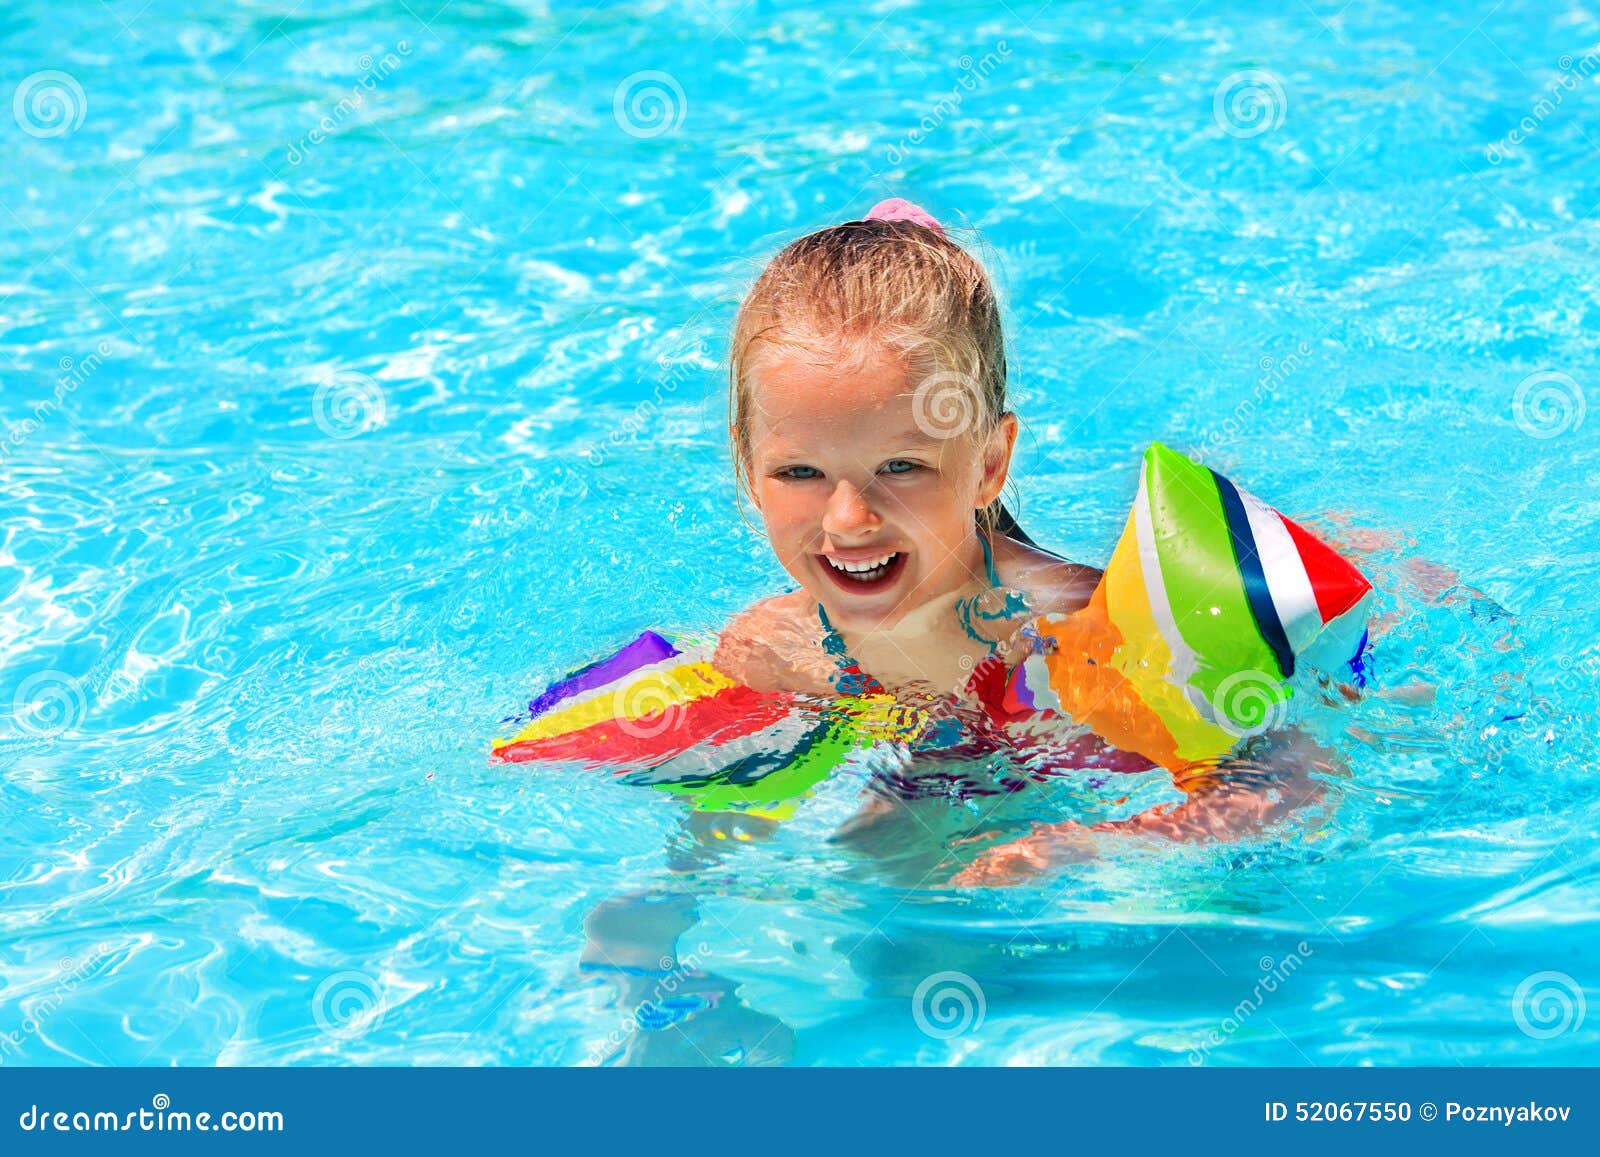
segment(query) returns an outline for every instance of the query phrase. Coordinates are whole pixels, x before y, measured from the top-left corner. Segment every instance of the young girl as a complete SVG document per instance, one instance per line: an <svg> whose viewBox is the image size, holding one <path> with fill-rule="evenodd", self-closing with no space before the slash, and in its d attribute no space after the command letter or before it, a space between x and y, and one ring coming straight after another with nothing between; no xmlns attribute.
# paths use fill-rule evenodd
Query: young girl
<svg viewBox="0 0 1600 1157"><path fill-rule="evenodd" d="M759 690L849 694L876 691L974 697L983 686L976 674L1020 658L1019 628L1037 615L1076 612L1090 599L1100 572L1041 550L1022 532L1001 501L1019 425L1006 405L1006 363L997 301L985 271L927 212L898 198L878 204L865 219L822 229L789 244L767 267L738 311L730 355L730 431L738 480L762 518L772 549L799 589L760 601L730 621L720 640L714 663L732 677ZM1267 739L1230 771L1246 770L1270 751L1271 775L1207 777L1178 784L1189 796L1180 806L1097 827L1192 839L1234 835L1258 827L1319 792L1302 773L1325 755L1293 737ZM955 878L958 883L1001 883L1072 854L1084 829L1069 821L989 852Z"/></svg>
<svg viewBox="0 0 1600 1157"><path fill-rule="evenodd" d="M731 352L731 436L739 481L762 517L773 551L799 588L758 602L727 624L713 661L720 670L753 688L827 695L887 690L902 696L981 697L985 674L1017 660L1019 627L1037 615L1076 612L1090 599L1100 572L1042 551L1021 531L1000 500L1019 426L1006 405L1006 364L996 299L984 270L924 211L896 199L879 204L866 218L809 234L784 248L763 273L738 312ZM692 895L676 891L616 896L589 913L583 966L615 977L623 1001L649 1013L651 1031L629 1034L615 1062L754 1063L789 1059L795 1036L788 1026L744 1005L735 982L679 964L678 941L697 919ZM913 886L1008 884L1089 852L1086 832L1130 832L1178 839L1225 838L1256 830L1318 794L1305 773L1323 754L1294 734L1270 737L1214 775L1183 780L1183 804L1088 828L1072 820L1044 825L999 847L934 847L930 870L917 855ZM875 794L832 838L894 857L888 825L903 815L917 845L940 834L908 793ZM770 829L773 821L732 813L693 814L677 868L687 873ZM961 831L971 832L972 813L951 808ZM933 751L919 771L927 775L949 751ZM871 972L871 951L851 957ZM1150 766L1131 756L1130 770Z"/></svg>

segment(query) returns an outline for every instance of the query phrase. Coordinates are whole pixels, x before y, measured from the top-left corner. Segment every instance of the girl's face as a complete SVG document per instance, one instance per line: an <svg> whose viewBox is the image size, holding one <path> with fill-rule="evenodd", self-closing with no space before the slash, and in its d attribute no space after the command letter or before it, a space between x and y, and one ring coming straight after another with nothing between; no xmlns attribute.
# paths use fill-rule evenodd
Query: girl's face
<svg viewBox="0 0 1600 1157"><path fill-rule="evenodd" d="M933 599L959 590L984 574L974 512L997 498L1004 484L1017 429L1016 418L1008 413L985 439L977 439L969 428L948 433L952 398L926 393L940 388L936 377L918 398L901 359L891 351L870 346L856 357L824 357L798 350L769 353L751 368L749 484L778 560L841 628L862 631L893 627L907 613ZM962 413L971 414L971 402L961 398Z"/></svg>

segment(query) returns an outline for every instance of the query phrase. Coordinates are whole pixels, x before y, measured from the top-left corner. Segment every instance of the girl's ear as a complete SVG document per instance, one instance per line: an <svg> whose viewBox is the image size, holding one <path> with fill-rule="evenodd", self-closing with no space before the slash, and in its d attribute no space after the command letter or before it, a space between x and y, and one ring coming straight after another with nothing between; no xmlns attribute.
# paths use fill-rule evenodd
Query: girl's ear
<svg viewBox="0 0 1600 1157"><path fill-rule="evenodd" d="M983 470L975 509L987 507L1001 495L1009 472L1010 464L1019 428L1018 420L1013 412L1006 411L992 430L983 448Z"/></svg>

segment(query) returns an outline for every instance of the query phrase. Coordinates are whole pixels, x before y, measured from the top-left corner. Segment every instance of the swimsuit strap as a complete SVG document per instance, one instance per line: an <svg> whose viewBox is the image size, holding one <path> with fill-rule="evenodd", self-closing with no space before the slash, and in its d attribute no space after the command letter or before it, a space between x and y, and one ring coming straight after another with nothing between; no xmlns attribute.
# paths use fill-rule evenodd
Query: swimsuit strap
<svg viewBox="0 0 1600 1157"><path fill-rule="evenodd" d="M847 647L842 637L830 622L820 601L817 605L819 620L823 629L823 647L834 659L839 672L836 678L836 685L840 693L854 695L885 694L886 690L874 677L864 672L856 661L849 656Z"/></svg>
<svg viewBox="0 0 1600 1157"><path fill-rule="evenodd" d="M986 572L992 589L1003 585L997 573L993 560L992 550L987 535L980 533L978 537L983 551Z"/></svg>
<svg viewBox="0 0 1600 1157"><path fill-rule="evenodd" d="M978 624L1011 619L1030 610L1026 595L1019 591L1006 590L1003 604L995 611L987 612L979 608L981 595L960 600L957 605L957 612L967 636L990 647L991 656L995 653L1002 638L998 635L992 636L978 629ZM991 547L987 536L980 532L979 538L984 554L986 571L991 585L990 590L1000 589L1004 587L994 565Z"/></svg>
<svg viewBox="0 0 1600 1157"><path fill-rule="evenodd" d="M823 632L823 645L828 654L833 656L839 669L838 686L840 691L847 694L885 694L885 690L876 679L862 670L857 661L852 658L842 637L831 623L822 604L818 602L817 609ZM964 629L970 638L988 645L992 656L1000 640L981 633L975 628L975 623L1008 618L1027 609L1026 599L1018 592L1007 592L1005 604L998 612L986 613L977 609L977 597L959 601L957 610ZM984 563L991 590L1004 587L994 564L992 550L986 534L978 534L984 557Z"/></svg>

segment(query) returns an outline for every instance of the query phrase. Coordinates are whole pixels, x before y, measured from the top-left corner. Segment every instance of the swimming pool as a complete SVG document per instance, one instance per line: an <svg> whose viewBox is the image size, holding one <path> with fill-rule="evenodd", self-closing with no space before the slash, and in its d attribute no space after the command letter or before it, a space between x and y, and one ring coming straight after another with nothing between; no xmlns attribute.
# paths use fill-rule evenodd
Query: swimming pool
<svg viewBox="0 0 1600 1157"><path fill-rule="evenodd" d="M720 1059L803 1063L1528 1064L1592 1062L1600 1021L1586 1005L1600 978L1595 794L1600 426L1586 411L1599 305L1592 128L1600 25L1519 1L1454 16L1384 5L1141 4L1103 13L1026 3L979 18L964 8L825 5L806 21L730 2L531 11L487 0L330 6L248 3L212 18L160 1L9 7L0 41L12 116L0 131L4 481L0 1063L537 1063L701 1060L649 1026L719 1003ZM1378 682L1436 684L1432 703L1376 699L1307 716L1350 761L1316 824L1245 845L1102 844L1096 858L1017 889L959 892L927 870L968 802L926 798L893 843L829 842L874 767L861 761L765 839L726 840L685 874L681 805L601 776L487 766L500 723L549 680L651 626L711 628L784 577L733 507L717 357L740 288L781 241L899 193L979 227L1007 295L1021 414L1020 519L1034 537L1080 560L1106 561L1148 441L1189 449L1271 502L1351 544L1385 595ZM579 968L586 919L686 926L674 988L617 998L617 974ZM1125 810L1171 796L1160 777L1107 786L1065 777L1011 806Z"/></svg>

